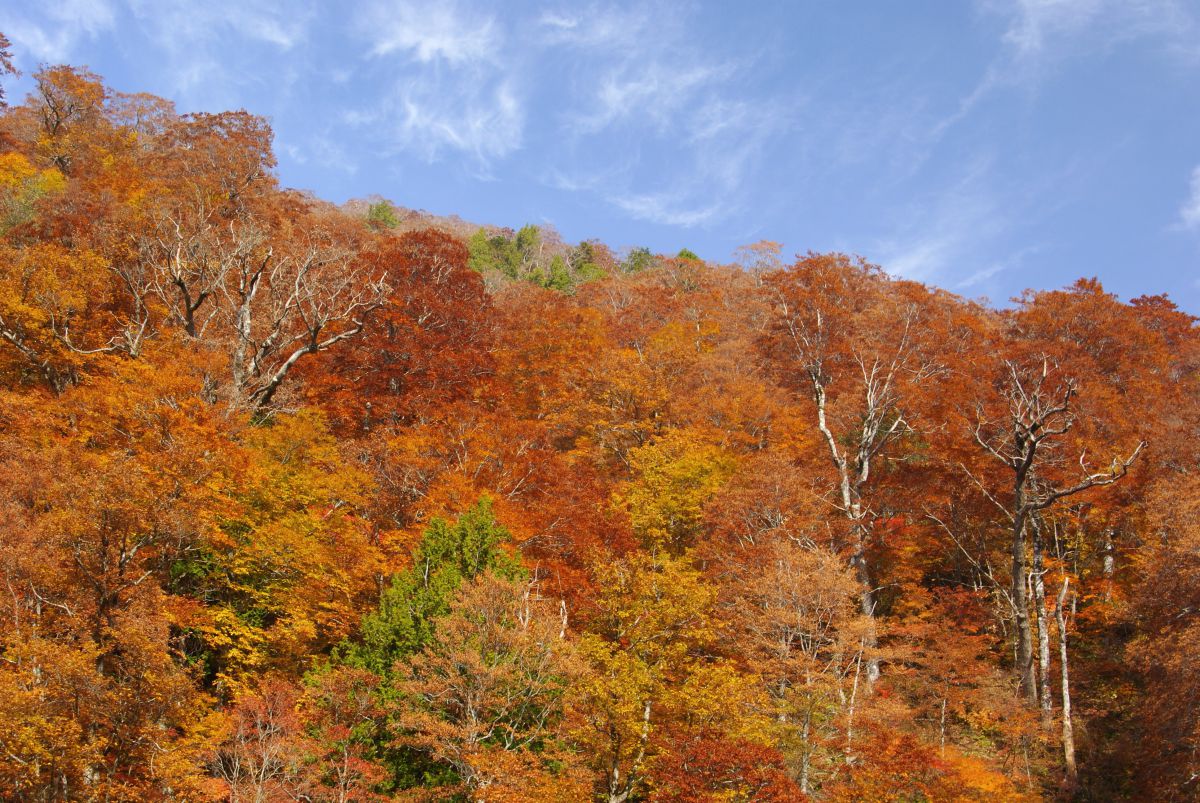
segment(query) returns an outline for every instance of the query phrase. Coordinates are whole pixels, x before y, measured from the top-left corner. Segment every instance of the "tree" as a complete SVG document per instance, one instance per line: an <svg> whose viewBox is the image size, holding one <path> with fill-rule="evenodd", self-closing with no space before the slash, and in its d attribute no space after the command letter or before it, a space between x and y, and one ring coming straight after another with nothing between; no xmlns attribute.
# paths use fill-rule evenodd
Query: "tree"
<svg viewBox="0 0 1200 803"><path fill-rule="evenodd" d="M676 554L696 544L701 535L704 522L703 507L734 469L733 459L718 448L705 444L689 433L673 430L660 440L634 450L630 455L630 463L636 479L620 497L629 510L632 528L651 552L665 550Z"/></svg>
<svg viewBox="0 0 1200 803"><path fill-rule="evenodd" d="M396 676L395 726L399 742L428 754L432 759L450 766L471 797L489 797L492 787L503 782L511 787L536 782L527 773L544 776L536 783L544 789L558 776L574 794L584 793L571 769L570 746L563 741L561 732L566 696L579 671L568 641L557 602L539 596L536 584L508 579L486 572L461 586L431 640ZM506 752L521 756L524 767L519 785L507 776L514 766ZM566 769L554 769L565 761Z"/></svg>
<svg viewBox="0 0 1200 803"><path fill-rule="evenodd" d="M466 397L493 373L494 316L482 280L467 267L468 251L459 241L442 232L430 229L408 232L398 237L387 236L365 249L359 259L389 287L382 305L371 314L361 335L336 350L326 352L301 369L305 398L325 409L339 434L362 434L381 428L389 432L420 418L434 417L442 406Z"/></svg>
<svg viewBox="0 0 1200 803"><path fill-rule="evenodd" d="M981 404L972 434L980 447L1012 473L1010 501L998 500L984 485L979 486L1005 516L1011 528L1011 580L1010 593L1015 629L1016 668L1021 696L1032 705L1038 704L1027 587L1027 536L1037 514L1052 507L1056 502L1096 487L1108 486L1122 479L1143 448L1140 442L1127 457L1113 457L1108 470L1089 470L1082 453L1078 461L1081 471L1075 481L1060 482L1055 474L1062 461L1054 455L1057 440L1069 432L1077 419L1072 405L1078 389L1075 381L1052 369L1049 358L1044 356L1039 365L1020 364L1011 360L1004 363L1006 377L1002 382L1000 407L992 418Z"/></svg>
<svg viewBox="0 0 1200 803"><path fill-rule="evenodd" d="M877 510L871 506L870 494L882 457L913 429L905 394L928 377L937 368L924 352L918 336L923 324L923 291L913 284L890 284L878 268L840 255L809 255L787 270L764 278L775 307L762 347L788 386L807 393L812 402L815 424L825 444L834 473L834 503L846 520L850 532L838 547L849 552L849 559L859 578L862 614L873 620L876 615L875 580L867 560ZM867 663L867 680L873 684L880 673L876 657ZM876 639L872 634L867 643L873 650Z"/></svg>
<svg viewBox="0 0 1200 803"><path fill-rule="evenodd" d="M12 60L11 47L11 43L7 37L2 33L0 33L0 76L9 75L18 76L19 72L15 67ZM5 108L7 104L3 88L0 86L0 109Z"/></svg>
<svg viewBox="0 0 1200 803"><path fill-rule="evenodd" d="M1194 796L1200 763L1200 680L1191 664L1200 646L1200 626L1196 614L1200 605L1200 481L1193 475L1186 477L1172 477L1160 483L1150 499L1150 535L1145 556L1145 569L1134 592L1134 618L1139 633L1127 647L1127 658L1135 665L1146 690L1135 706L1136 735L1131 735L1128 749L1136 749L1140 757L1134 767L1134 788L1164 800L1185 800Z"/></svg>
<svg viewBox="0 0 1200 803"><path fill-rule="evenodd" d="M372 792L372 787L384 779L384 769L370 758L370 746L378 734L383 715L378 703L378 677L367 671L348 667L336 667L306 677L306 688L297 703L300 721L310 745L311 759L307 773L313 780L314 796L340 803L383 800Z"/></svg>
<svg viewBox="0 0 1200 803"><path fill-rule="evenodd" d="M715 626L710 617L714 594L684 557L638 553L623 561L597 566L598 612L580 643L581 653L591 668L581 688L582 723L577 735L604 779L602 787L611 803L621 803L639 794L646 782L654 746L653 733L669 703L672 688L693 673L696 653L715 641Z"/></svg>
<svg viewBox="0 0 1200 803"><path fill-rule="evenodd" d="M854 575L837 556L820 549L800 546L787 540L777 540L764 550L758 570L731 591L730 612L736 619L739 651L754 667L770 700L771 711L781 733L779 742L802 794L818 790L825 779L835 776L852 751L856 705L861 721L863 702L857 695L858 681L871 657L868 649L869 621L855 603L859 592Z"/></svg>
<svg viewBox="0 0 1200 803"><path fill-rule="evenodd" d="M413 557L412 567L393 577L390 587L381 594L378 610L363 617L359 638L343 645L342 654L349 665L369 670L385 679L392 678L397 660L414 655L428 644L436 631L437 619L449 613L451 602L460 585L488 570L505 579L523 578L525 572L518 561L502 548L510 533L493 518L491 500L485 497L451 524L442 519L433 519Z"/></svg>
<svg viewBox="0 0 1200 803"><path fill-rule="evenodd" d="M309 665L311 655L327 650L355 631L362 609L374 599L383 556L370 540L370 527L361 517L372 484L360 470L344 461L318 412L308 410L244 430L240 436L242 450L230 456L230 465L209 481L221 494L212 532L194 549L182 555L170 566L170 591L205 600L207 604L179 623L186 630L185 653L202 668L204 681L223 694L237 694L266 671L295 673Z"/></svg>
<svg viewBox="0 0 1200 803"><path fill-rule="evenodd" d="M368 225L377 230L392 229L396 228L399 224L393 205L386 201L378 201L368 206L367 217Z"/></svg>
<svg viewBox="0 0 1200 803"><path fill-rule="evenodd" d="M227 787L229 800L238 803L265 803L269 801L293 799L306 790L303 766L305 755L301 727L295 711L296 688L281 679L271 679L264 682L260 691L242 694L231 711L227 737L213 759L213 772Z"/></svg>
<svg viewBox="0 0 1200 803"><path fill-rule="evenodd" d="M637 247L629 250L620 264L621 269L625 273L637 273L651 267L654 263L655 258L650 249L645 247Z"/></svg>
<svg viewBox="0 0 1200 803"><path fill-rule="evenodd" d="M24 799L104 798L128 800L160 797L169 789L197 799L209 799L213 792L202 771L203 756L214 740L211 699L201 692L177 650L174 625L185 607L162 590L171 563L200 544L212 525L209 479L224 457L213 445L221 439L222 424L195 395L197 379L161 365L128 362L113 374L31 407L27 397L3 395L2 422L0 565L10 600L0 621L0 682L4 696L1 774Z"/></svg>
<svg viewBox="0 0 1200 803"><path fill-rule="evenodd" d="M780 270L783 266L780 256L783 244L768 240L761 240L754 243L738 247L734 253L736 263L744 270L756 273L762 273Z"/></svg>
<svg viewBox="0 0 1200 803"><path fill-rule="evenodd" d="M156 138L158 143L146 171L155 191L152 203L137 224L146 230L137 232L137 257L152 274L154 291L168 310L168 322L180 326L189 337L202 338L219 315L220 299L240 262L260 256L251 253L261 236L268 205L278 189L272 172L276 162L271 151L272 132L266 120L243 111L217 114L194 114L170 119Z"/></svg>
<svg viewBox="0 0 1200 803"><path fill-rule="evenodd" d="M681 740L676 750L656 763L654 799L676 803L688 803L692 801L763 801L767 803L784 803L805 799L804 795L787 774L782 757L774 749L752 742L733 742L708 733Z"/></svg>

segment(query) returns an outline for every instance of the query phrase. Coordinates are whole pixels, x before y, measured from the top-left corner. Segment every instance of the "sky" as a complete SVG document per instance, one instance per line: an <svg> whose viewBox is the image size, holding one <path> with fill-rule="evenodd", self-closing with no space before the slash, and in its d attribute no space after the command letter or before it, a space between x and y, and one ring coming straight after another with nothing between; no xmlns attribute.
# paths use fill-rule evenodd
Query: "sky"
<svg viewBox="0 0 1200 803"><path fill-rule="evenodd" d="M271 119L282 182L335 202L378 194L406 207L502 226L552 225L570 242L596 238L617 249L642 245L666 254L688 247L709 261L730 262L735 248L764 239L782 242L786 257L811 250L857 253L892 273L1002 305L1025 288L1061 288L1080 277L1097 277L1122 298L1165 292L1192 314L1200 307L1200 0L929 0L592 3L369 0L346 2L227 0L0 0L0 30L9 36L21 78L7 83L10 99L22 98L40 64L87 65L117 90L166 96L183 112L243 108Z"/></svg>

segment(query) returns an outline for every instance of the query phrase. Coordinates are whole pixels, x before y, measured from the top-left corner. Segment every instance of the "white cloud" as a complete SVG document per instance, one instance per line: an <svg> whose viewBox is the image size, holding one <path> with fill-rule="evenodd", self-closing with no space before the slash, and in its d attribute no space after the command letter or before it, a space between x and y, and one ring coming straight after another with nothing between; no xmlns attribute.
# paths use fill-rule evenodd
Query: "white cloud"
<svg viewBox="0 0 1200 803"><path fill-rule="evenodd" d="M964 289L977 286L1008 268L1008 264L1000 262L978 270L963 280L956 283L955 287L959 289Z"/></svg>
<svg viewBox="0 0 1200 803"><path fill-rule="evenodd" d="M385 148L415 151L431 162L448 152L464 154L479 178L490 177L491 164L521 148L525 122L525 102L515 64L505 56L506 37L497 19L453 3L375 2L364 7L352 25L369 45L370 58L380 64L384 73L382 99L377 108L350 112L342 116L349 122L382 126L386 137Z"/></svg>
<svg viewBox="0 0 1200 803"><path fill-rule="evenodd" d="M621 46L631 46L644 37L653 28L656 34L661 35L663 28L669 21L656 14L657 9L647 4L626 8L607 6L602 7L593 4L585 7L574 6L544 12L537 21L542 39L549 45L567 45L578 48L601 49L615 49Z"/></svg>
<svg viewBox="0 0 1200 803"><path fill-rule="evenodd" d="M1001 39L1003 50L990 64L972 91L960 101L956 110L936 124L930 132L934 140L968 115L994 91L1013 86L1036 87L1050 65L1090 52L1107 50L1123 42L1152 37L1162 42L1166 53L1189 62L1200 61L1200 23L1194 13L1179 0L977 0L977 8L1006 20Z"/></svg>
<svg viewBox="0 0 1200 803"><path fill-rule="evenodd" d="M1090 50L1105 50L1125 41L1149 37L1161 40L1167 51L1176 55L1197 55L1198 24L1194 5L1180 0L983 0L981 5L984 10L1007 18L1007 27L1002 37L1010 65L1027 72L1035 69L1043 61L1066 58Z"/></svg>
<svg viewBox="0 0 1200 803"><path fill-rule="evenodd" d="M353 175L358 172L359 166L355 159L347 152L345 148L326 131L310 135L300 144L277 139L275 143L276 150L298 164L314 164L329 170Z"/></svg>
<svg viewBox="0 0 1200 803"><path fill-rule="evenodd" d="M1180 219L1184 227L1191 229L1200 228L1200 166L1196 166L1191 173L1190 182L1190 196L1180 209Z"/></svg>
<svg viewBox="0 0 1200 803"><path fill-rule="evenodd" d="M244 104L241 87L268 83L276 101L283 97L298 78L305 57L299 47L307 41L316 11L311 0L297 0L285 4L256 0L210 0L202 4L188 0L126 0L130 14L145 36L160 52L155 59L173 97L186 107L223 108ZM266 56L253 48L264 48L273 55ZM280 53L290 54L286 61L275 58Z"/></svg>
<svg viewBox="0 0 1200 803"><path fill-rule="evenodd" d="M679 113L695 103L695 96L718 80L727 77L730 71L727 67L699 64L671 64L654 62L645 65L623 64L601 78L595 91L592 111L574 116L568 125L577 134L595 134L618 122L630 121L638 125L649 123L658 130L665 131L678 121Z"/></svg>
<svg viewBox="0 0 1200 803"><path fill-rule="evenodd" d="M719 203L697 206L692 205L692 199L669 193L657 193L638 195L620 195L609 197L610 202L636 218L659 224L684 227L693 227L711 221L724 211L724 207Z"/></svg>
<svg viewBox="0 0 1200 803"><path fill-rule="evenodd" d="M965 289L982 286L989 286L993 284L989 280L1004 272L1020 266L1030 256L1042 250L1039 246L1032 246L1021 249L1001 260L992 264L980 268L954 285L956 289Z"/></svg>
<svg viewBox="0 0 1200 803"><path fill-rule="evenodd" d="M129 0L129 6L136 19L148 28L152 40L160 44L173 55L190 53L215 41L228 46L230 37L271 45L287 52L306 40L314 11L308 3L284 5L257 0L209 0L203 4L188 0Z"/></svg>
<svg viewBox="0 0 1200 803"><path fill-rule="evenodd" d="M735 214L746 200L747 178L759 165L768 141L786 128L786 119L776 108L760 103L730 100L715 95L705 100L696 99L694 109L679 117L643 123L650 126L662 124L665 128L658 146L672 151L666 175L653 156L627 155L620 163L620 169L565 175L561 170L552 174L552 185L565 190L594 192L634 218L669 226L692 227L704 225Z"/></svg>
<svg viewBox="0 0 1200 803"><path fill-rule="evenodd" d="M521 146L524 122L524 109L512 86L503 80L490 87L473 87L464 82L443 83L419 78L400 85L395 107L398 112L396 119L397 146L421 150L428 159L434 160L445 147L469 154L485 172L493 160L510 154Z"/></svg>
<svg viewBox="0 0 1200 803"><path fill-rule="evenodd" d="M371 44L371 54L378 57L402 51L423 64L443 60L453 65L489 60L494 57L502 42L501 32L493 17L464 11L454 2L376 2L366 7L359 17L358 26Z"/></svg>
<svg viewBox="0 0 1200 803"><path fill-rule="evenodd" d="M63 0L42 6L40 15L35 15L31 7L28 13L21 14L12 10L0 11L0 28L9 36L20 58L28 54L30 62L64 63L72 60L79 41L84 38L92 38L113 27L115 16L113 7L105 0Z"/></svg>
<svg viewBox="0 0 1200 803"><path fill-rule="evenodd" d="M555 162L547 182L562 190L593 193L634 218L671 226L696 227L734 213L744 200L747 178L759 163L767 141L781 132L781 103L748 97L745 78L753 63L717 57L695 45L686 8L645 2L629 8L596 6L564 7L543 13L537 22L547 47L571 54L567 75L572 87L572 102L560 114L565 139L547 157Z"/></svg>
<svg viewBox="0 0 1200 803"><path fill-rule="evenodd" d="M1011 22L1003 37L1006 44L1012 48L1017 58L1022 59L1040 54L1046 46L1048 39L1057 36L1068 36L1079 32L1087 26L1103 8L1104 0L1016 0L1011 10Z"/></svg>
<svg viewBox="0 0 1200 803"><path fill-rule="evenodd" d="M889 273L920 281L936 280L948 274L970 269L974 254L982 253L986 244L1004 231L1010 223L1002 212L990 180L990 162L980 159L968 169L950 189L912 202L891 236L882 239L873 250L879 257L878 261Z"/></svg>

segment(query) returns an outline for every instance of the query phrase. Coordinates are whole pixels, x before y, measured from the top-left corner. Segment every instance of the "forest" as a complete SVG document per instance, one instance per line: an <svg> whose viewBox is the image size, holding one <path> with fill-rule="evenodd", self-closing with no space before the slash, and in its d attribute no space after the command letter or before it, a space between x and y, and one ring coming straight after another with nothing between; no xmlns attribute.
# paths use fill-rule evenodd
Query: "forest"
<svg viewBox="0 0 1200 803"><path fill-rule="evenodd" d="M793 801L1198 800L1200 789L1200 328L1162 294L1122 301L1089 278L994 305L900 278L849 254L787 256L767 240L744 247L731 265L563 239L544 226L507 230L409 212L379 198L337 206L279 184L268 121L245 111L181 114L164 98L116 91L83 67L49 66L36 73L33 93L0 109L0 796L12 801Z"/></svg>

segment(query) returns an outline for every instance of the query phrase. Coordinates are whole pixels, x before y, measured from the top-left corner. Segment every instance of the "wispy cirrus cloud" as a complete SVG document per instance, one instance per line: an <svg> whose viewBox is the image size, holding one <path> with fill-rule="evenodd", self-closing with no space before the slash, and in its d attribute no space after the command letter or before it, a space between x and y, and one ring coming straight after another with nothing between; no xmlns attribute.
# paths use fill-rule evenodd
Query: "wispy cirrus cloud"
<svg viewBox="0 0 1200 803"><path fill-rule="evenodd" d="M479 167L486 170L492 160L509 155L521 145L524 123L524 110L522 102L511 84L503 79L492 81L488 85L472 86L462 82L420 78L403 82L398 86L393 101L396 115L394 119L398 146L418 149L432 160L445 148L456 150L473 157Z"/></svg>
<svg viewBox="0 0 1200 803"><path fill-rule="evenodd" d="M684 64L659 63L644 65L621 64L596 81L591 109L577 113L568 122L568 128L577 134L596 134L617 123L633 121L639 127L650 126L662 133L668 133L677 121L680 113L692 104L697 94L729 75L730 69L726 65Z"/></svg>
<svg viewBox="0 0 1200 803"><path fill-rule="evenodd" d="M644 194L627 194L610 196L609 201L638 219L660 224L688 228L709 222L726 210L720 202L713 202L706 205L696 205L697 199L687 194L669 191L668 192Z"/></svg>
<svg viewBox="0 0 1200 803"><path fill-rule="evenodd" d="M354 29L369 45L369 57L384 66L384 95L378 109L364 116L386 128L387 148L417 151L428 161L436 161L445 151L466 155L476 176L488 177L492 163L521 147L525 118L525 103L511 62L506 56L507 38L502 24L494 17L454 3L404 2L373 2L362 7L354 22Z"/></svg>
<svg viewBox="0 0 1200 803"><path fill-rule="evenodd" d="M551 157L563 162L552 173L554 187L576 187L596 195L633 218L669 226L688 227L704 225L730 214L743 202L747 180L760 163L763 145L782 130L778 123L787 104L746 93L747 77L754 60L723 58L695 47L690 31L691 17L678 6L652 3L626 7L592 5L544 12L538 21L547 47L571 52L569 79L574 102L559 114L565 141ZM622 169L601 170L596 163L622 163Z"/></svg>
<svg viewBox="0 0 1200 803"><path fill-rule="evenodd" d="M1149 36L1162 37L1172 48L1194 38L1196 23L1193 9L1178 0L1004 0L985 0L984 9L1008 17L1008 27L1002 37L1014 62L1025 63L1051 55L1070 56L1071 52L1064 52L1064 43L1069 43L1066 51L1077 51L1081 48L1107 48L1117 42Z"/></svg>
<svg viewBox="0 0 1200 803"><path fill-rule="evenodd" d="M213 0L200 4L183 0L128 0L128 7L137 23L145 28L151 40L167 51L179 47L185 53L194 52L196 48L216 42L226 47L231 41L242 41L268 45L286 52L303 43L309 35L309 26L316 10L310 2L273 3L262 0Z"/></svg>
<svg viewBox="0 0 1200 803"><path fill-rule="evenodd" d="M292 0L286 3L273 3L266 0L211 0L200 4L184 0L126 0L128 15L160 54L155 59L175 98L191 106L218 108L237 104L238 87L253 86L269 87L276 101L283 99L300 77L306 63L302 46L308 42L317 10L313 0ZM278 54L289 54L285 61L278 60Z"/></svg>
<svg viewBox="0 0 1200 803"><path fill-rule="evenodd" d="M222 107L233 103L237 86L264 80L254 59L264 48L279 53L293 51L307 39L315 8L312 0L296 0L283 4L254 0L211 0L202 4L180 0L64 0L54 3L30 4L23 10L0 8L0 28L13 40L19 61L29 68L39 63L79 63L83 50L93 42L121 31L136 31L140 37L139 52L134 56L152 60L154 89L190 105ZM276 70L270 79L276 91L285 83L278 78L283 71Z"/></svg>
<svg viewBox="0 0 1200 803"><path fill-rule="evenodd" d="M494 60L504 37L494 16L467 11L455 2L409 2L389 3L377 2L364 7L355 24L371 45L371 54L378 57L398 52L421 63L446 62L452 66Z"/></svg>
<svg viewBox="0 0 1200 803"><path fill-rule="evenodd" d="M1000 51L971 91L960 100L955 110L934 125L930 134L935 140L969 115L987 98L998 90L1016 87L1036 88L1051 66L1090 52L1107 50L1122 42L1153 37L1163 42L1164 52L1188 62L1200 62L1200 18L1179 0L976 0L980 12L1004 20Z"/></svg>
<svg viewBox="0 0 1200 803"><path fill-rule="evenodd" d="M62 63L73 60L78 45L84 40L93 38L113 27L116 15L113 5L105 0L63 0L59 2L47 4L36 11L32 5L22 11L18 6L0 10L0 27L10 38L21 55L26 55L31 62Z"/></svg>
<svg viewBox="0 0 1200 803"><path fill-rule="evenodd" d="M889 273L920 281L932 281L967 267L977 278L976 284L989 276L982 273L992 266L963 266L972 250L978 250L989 240L1001 233L1008 223L990 180L991 166L989 159L980 158L964 172L954 184L943 190L926 193L924 197L915 199L896 223L893 233L876 242L873 253Z"/></svg>
<svg viewBox="0 0 1200 803"><path fill-rule="evenodd" d="M1187 229L1200 229L1200 166L1196 166L1191 172L1189 186L1189 195L1179 210L1180 223Z"/></svg>
<svg viewBox="0 0 1200 803"><path fill-rule="evenodd" d="M1195 38L1198 23L1195 6L1182 0L977 0L977 6L983 14L1001 19L1004 25L1001 40L1004 47L1003 59L1024 73L1013 77L1018 80L1028 78L1030 70L1054 61L1074 57L1083 52L1108 49L1121 42L1145 38L1159 38L1165 45L1166 51L1174 55L1196 55L1200 46Z"/></svg>
<svg viewBox="0 0 1200 803"><path fill-rule="evenodd" d="M747 65L701 51L688 40L688 16L675 4L558 6L527 16L517 13L499 17L466 2L432 4L415 0L370 3L360 9L351 27L367 45L367 60L385 71L383 99L374 109L350 113L349 120L384 128L387 148L419 153L428 163L458 155L476 176L486 177L525 146L539 148L544 183L559 190L592 194L637 219L681 226L701 225L731 208L743 190L744 179L758 161L757 147L778 130L771 104L748 99L737 80ZM530 108L548 109L554 95L554 111L540 120L538 141L527 142ZM670 149L672 159L661 159L662 150Z"/></svg>
<svg viewBox="0 0 1200 803"><path fill-rule="evenodd" d="M652 4L641 4L629 7L592 4L587 5L574 4L543 11L537 19L536 24L543 41L550 45L566 45L585 48L609 48L619 45L633 45L655 22L656 10Z"/></svg>

